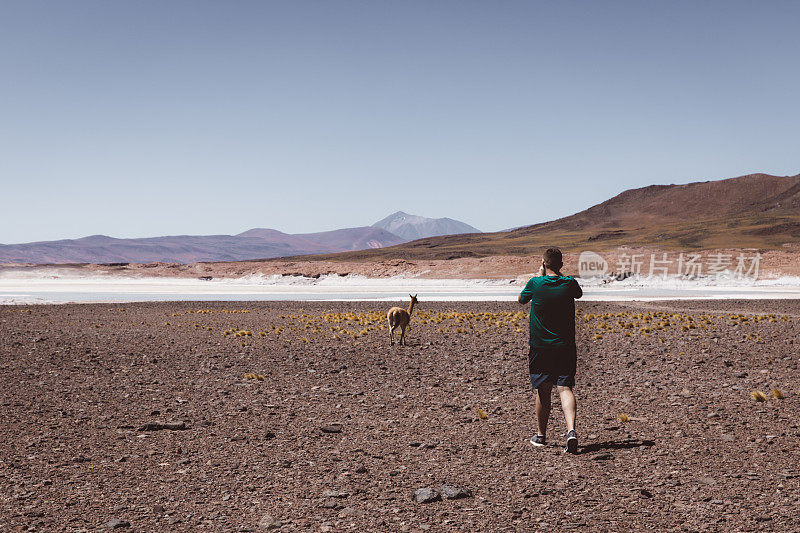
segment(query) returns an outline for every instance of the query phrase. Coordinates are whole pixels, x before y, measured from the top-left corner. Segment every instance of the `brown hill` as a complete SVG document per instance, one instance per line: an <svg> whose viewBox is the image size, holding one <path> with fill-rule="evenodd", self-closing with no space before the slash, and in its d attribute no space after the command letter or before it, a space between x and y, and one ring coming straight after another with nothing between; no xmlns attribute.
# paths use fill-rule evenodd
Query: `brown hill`
<svg viewBox="0 0 800 533"><path fill-rule="evenodd" d="M665 249L751 248L776 249L787 243L800 243L800 174L792 177L781 177L764 174L753 174L735 178L678 185L655 185L626 191L602 203L568 217L504 232L456 235L423 239L387 248L339 254L311 256L294 259L339 260L376 260L396 258L419 259L440 259L535 253L545 246L557 244L566 251L606 250L624 246L655 246Z"/></svg>

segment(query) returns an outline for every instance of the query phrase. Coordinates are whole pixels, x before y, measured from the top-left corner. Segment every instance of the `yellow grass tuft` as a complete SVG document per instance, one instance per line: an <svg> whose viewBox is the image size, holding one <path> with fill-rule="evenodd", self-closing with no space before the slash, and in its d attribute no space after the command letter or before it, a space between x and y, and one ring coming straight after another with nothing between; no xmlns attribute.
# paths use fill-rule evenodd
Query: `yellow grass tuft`
<svg viewBox="0 0 800 533"><path fill-rule="evenodd" d="M489 416L487 412L481 408L477 408L477 414L480 420L481 419L487 419Z"/></svg>
<svg viewBox="0 0 800 533"><path fill-rule="evenodd" d="M621 413L618 415L620 422L625 423L629 421L630 419L630 418L627 414L623 413Z"/></svg>
<svg viewBox="0 0 800 533"><path fill-rule="evenodd" d="M763 393L762 392L757 390L752 390L754 391L751 391L750 395L753 400L757 402L763 402L767 400L767 396Z"/></svg>
<svg viewBox="0 0 800 533"><path fill-rule="evenodd" d="M775 399L784 399L785 397L784 393L779 389L777 388L772 388L771 393L772 398Z"/></svg>

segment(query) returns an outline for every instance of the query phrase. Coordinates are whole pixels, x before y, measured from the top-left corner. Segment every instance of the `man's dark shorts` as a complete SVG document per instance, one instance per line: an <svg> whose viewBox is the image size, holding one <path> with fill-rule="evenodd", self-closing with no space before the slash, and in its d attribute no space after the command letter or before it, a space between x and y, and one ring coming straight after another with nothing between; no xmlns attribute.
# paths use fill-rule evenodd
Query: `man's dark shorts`
<svg viewBox="0 0 800 533"><path fill-rule="evenodd" d="M574 388L577 357L577 351L574 345L569 346L545 347L530 347L529 356L529 371L532 387L536 389L545 382L560 386Z"/></svg>

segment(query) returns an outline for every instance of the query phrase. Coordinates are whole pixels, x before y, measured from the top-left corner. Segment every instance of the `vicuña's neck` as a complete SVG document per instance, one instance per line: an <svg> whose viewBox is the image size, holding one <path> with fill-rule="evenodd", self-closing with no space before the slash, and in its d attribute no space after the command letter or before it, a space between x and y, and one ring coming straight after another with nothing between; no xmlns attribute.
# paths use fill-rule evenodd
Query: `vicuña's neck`
<svg viewBox="0 0 800 533"><path fill-rule="evenodd" d="M411 315L413 311L414 303L412 300L409 306L408 311L409 315Z"/></svg>

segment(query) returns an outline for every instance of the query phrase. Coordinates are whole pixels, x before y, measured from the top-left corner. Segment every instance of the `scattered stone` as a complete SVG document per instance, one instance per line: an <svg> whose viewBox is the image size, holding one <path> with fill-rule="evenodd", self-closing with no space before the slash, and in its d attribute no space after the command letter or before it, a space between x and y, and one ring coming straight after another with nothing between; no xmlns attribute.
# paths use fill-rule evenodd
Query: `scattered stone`
<svg viewBox="0 0 800 533"><path fill-rule="evenodd" d="M471 490L459 486L448 484L443 484L440 489L440 493L444 499L451 499L449 500L467 498L474 496Z"/></svg>
<svg viewBox="0 0 800 533"><path fill-rule="evenodd" d="M595 460L608 460L613 459L613 455L609 453L605 452L601 452L590 455L590 459Z"/></svg>
<svg viewBox="0 0 800 533"><path fill-rule="evenodd" d="M338 424L333 424L329 425L321 426L320 429L323 433L335 434L336 433L341 433L342 429L342 426Z"/></svg>
<svg viewBox="0 0 800 533"><path fill-rule="evenodd" d="M107 523L107 527L110 529L118 529L130 527L131 524L125 520L114 518Z"/></svg>
<svg viewBox="0 0 800 533"><path fill-rule="evenodd" d="M322 497L327 498L345 498L349 497L349 493L345 491L342 491L327 489L322 493Z"/></svg>
<svg viewBox="0 0 800 533"><path fill-rule="evenodd" d="M363 464L357 464L354 470L355 473L359 473L359 474L363 473L367 473L368 471L365 465Z"/></svg>
<svg viewBox="0 0 800 533"><path fill-rule="evenodd" d="M280 520L273 518L270 514L265 514L259 522L259 527L263 529L271 530L280 528L282 526L282 522Z"/></svg>
<svg viewBox="0 0 800 533"><path fill-rule="evenodd" d="M153 431L170 430L174 431L187 429L186 423L182 421L169 421L164 423L160 422L152 422L146 423L139 427L137 431Z"/></svg>
<svg viewBox="0 0 800 533"><path fill-rule="evenodd" d="M417 503L430 503L438 501L441 501L442 497L439 491L433 488L418 488L413 493L413 500Z"/></svg>
<svg viewBox="0 0 800 533"><path fill-rule="evenodd" d="M639 491L641 495L647 498L651 498L653 497L653 493L646 489L643 488Z"/></svg>
<svg viewBox="0 0 800 533"><path fill-rule="evenodd" d="M158 515L160 515L164 514L165 510L162 504L155 504L153 508L153 512Z"/></svg>
<svg viewBox="0 0 800 533"><path fill-rule="evenodd" d="M272 431L267 431L264 436L266 440L270 440L275 438L276 436L276 434Z"/></svg>

